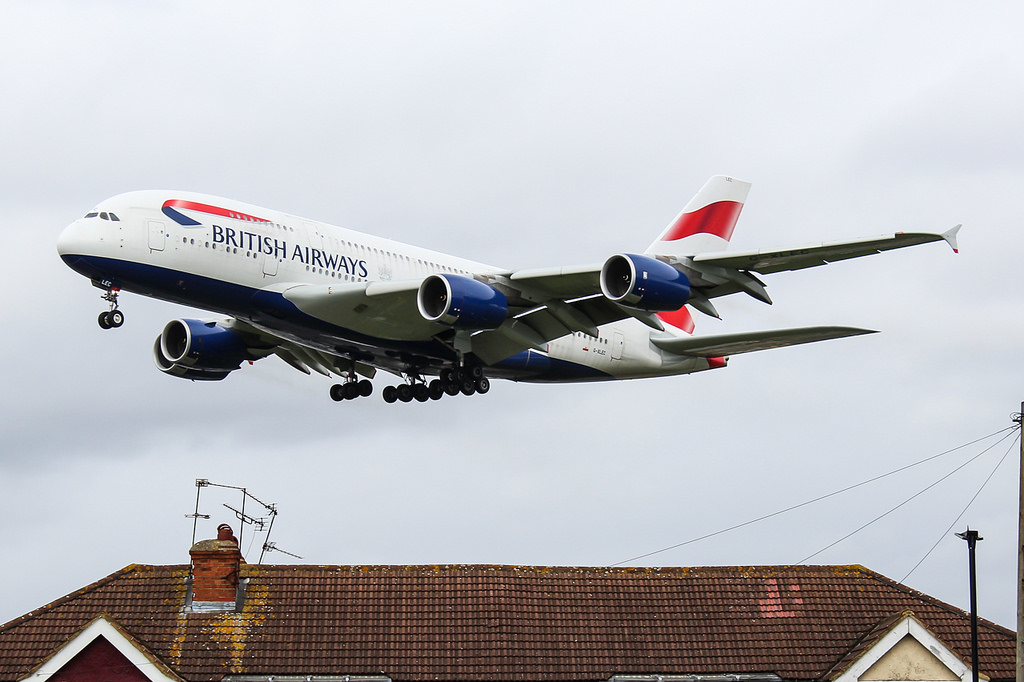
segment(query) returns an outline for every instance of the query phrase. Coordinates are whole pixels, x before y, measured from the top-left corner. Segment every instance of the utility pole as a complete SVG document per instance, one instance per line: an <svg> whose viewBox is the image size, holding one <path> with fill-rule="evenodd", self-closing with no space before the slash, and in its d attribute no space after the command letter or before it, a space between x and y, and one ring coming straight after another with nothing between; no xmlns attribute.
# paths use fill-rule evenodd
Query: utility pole
<svg viewBox="0 0 1024 682"><path fill-rule="evenodd" d="M978 626L976 580L975 548L978 541L982 540L977 531L973 531L968 528L965 533L956 533L956 536L967 541L969 550L969 569L971 616L971 644L972 666L972 682L978 682L979 678L978 661Z"/></svg>
<svg viewBox="0 0 1024 682"><path fill-rule="evenodd" d="M1018 533L1017 609L1016 658L1016 682L1024 682L1024 430L1017 434L1020 441ZM1024 403L1021 404L1021 412L1013 415L1013 420L1018 426L1019 432L1024 416Z"/></svg>

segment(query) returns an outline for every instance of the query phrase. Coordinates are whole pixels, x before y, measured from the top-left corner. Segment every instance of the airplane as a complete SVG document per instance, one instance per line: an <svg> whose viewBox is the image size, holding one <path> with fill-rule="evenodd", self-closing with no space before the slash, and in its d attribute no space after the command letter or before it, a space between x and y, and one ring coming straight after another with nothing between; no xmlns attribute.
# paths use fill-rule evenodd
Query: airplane
<svg viewBox="0 0 1024 682"><path fill-rule="evenodd" d="M192 380L221 380L248 363L274 354L298 371L340 377L329 390L335 402L372 395L374 376L381 370L399 379L381 391L386 403L435 400L448 396L488 393L491 378L528 382L583 382L678 375L725 367L730 355L871 333L867 328L827 326L695 336L692 311L719 318L712 299L741 292L770 305L771 301L761 276L942 240L956 250L959 225L942 234L911 233L790 248L735 252L726 251L751 184L726 176L712 176L643 253L616 253L600 264L513 270L484 264L224 198L183 191L137 190L109 198L62 230L56 246L62 261L102 290L107 307L97 318L102 329L120 328L124 322L118 295L125 291L202 309L227 318L214 320L176 319L166 324L153 345L154 363L165 374Z"/></svg>

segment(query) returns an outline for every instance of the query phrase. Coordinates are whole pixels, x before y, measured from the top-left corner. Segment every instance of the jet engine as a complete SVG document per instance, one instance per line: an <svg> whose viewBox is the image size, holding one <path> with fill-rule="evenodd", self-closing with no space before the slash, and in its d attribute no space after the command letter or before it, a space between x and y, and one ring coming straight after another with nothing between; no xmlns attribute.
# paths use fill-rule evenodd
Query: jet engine
<svg viewBox="0 0 1024 682"><path fill-rule="evenodd" d="M674 311L682 307L690 297L690 283L686 275L675 268L661 261L647 256L630 254L619 254L611 257L603 265L600 276L600 284L603 294L611 301L632 307L650 311Z"/></svg>
<svg viewBox="0 0 1024 682"><path fill-rule="evenodd" d="M507 318L508 306L505 295L487 284L463 276L447 274L435 274L429 276L421 283L417 295L417 304L420 314L428 321L441 323L462 329L495 329Z"/></svg>
<svg viewBox="0 0 1024 682"><path fill-rule="evenodd" d="M236 370L247 357L247 348L239 333L215 323L191 319L178 319L167 323L155 342L153 350L155 363L160 370L171 375L193 380L222 380L232 371Z"/></svg>

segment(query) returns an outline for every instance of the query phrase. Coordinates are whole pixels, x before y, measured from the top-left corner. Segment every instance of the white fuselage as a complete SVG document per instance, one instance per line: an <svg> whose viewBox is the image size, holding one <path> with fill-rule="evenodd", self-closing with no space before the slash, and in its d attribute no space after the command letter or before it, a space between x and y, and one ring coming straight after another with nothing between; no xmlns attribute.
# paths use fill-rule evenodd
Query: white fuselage
<svg viewBox="0 0 1024 682"><path fill-rule="evenodd" d="M322 350L336 348L340 339L372 355L371 363L400 373L403 344L414 342L392 331L378 339L363 334L347 335L343 328L309 334L300 329L274 326L273 319L247 303L260 295L277 295L293 284L336 285L414 281L439 272L472 277L503 273L507 270L276 211L216 197L186 192L141 191L122 194L102 202L91 214L70 224L59 237L58 249L65 262L103 288L114 287L235 317L299 344ZM577 331L547 343L546 355L558 365L533 377L529 372L503 371L499 363L489 375L528 381L573 381L646 377L686 373L710 368L708 359L665 353L650 342L651 328L631 318L599 327L597 337ZM431 353L421 338L417 353Z"/></svg>

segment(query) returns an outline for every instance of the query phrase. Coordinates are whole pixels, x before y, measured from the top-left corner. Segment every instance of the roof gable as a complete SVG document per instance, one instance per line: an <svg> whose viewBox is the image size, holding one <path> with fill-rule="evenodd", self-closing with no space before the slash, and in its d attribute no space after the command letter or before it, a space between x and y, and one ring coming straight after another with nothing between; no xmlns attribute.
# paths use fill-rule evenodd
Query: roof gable
<svg viewBox="0 0 1024 682"><path fill-rule="evenodd" d="M963 679L962 675L957 675L937 656L916 638L908 633L886 652L859 677L860 682L881 682L897 680L925 680L939 682L957 682Z"/></svg>
<svg viewBox="0 0 1024 682"><path fill-rule="evenodd" d="M847 668L829 678L835 682L965 682L972 678L970 667L916 618L911 611L904 611L893 623L874 632L857 647L863 652L849 663Z"/></svg>
<svg viewBox="0 0 1024 682"><path fill-rule="evenodd" d="M143 646L119 627L102 616L98 616L83 629L55 651L24 679L42 682L63 682L73 680L77 682L88 682L103 680L115 680L122 682L180 682L181 678L166 668Z"/></svg>

